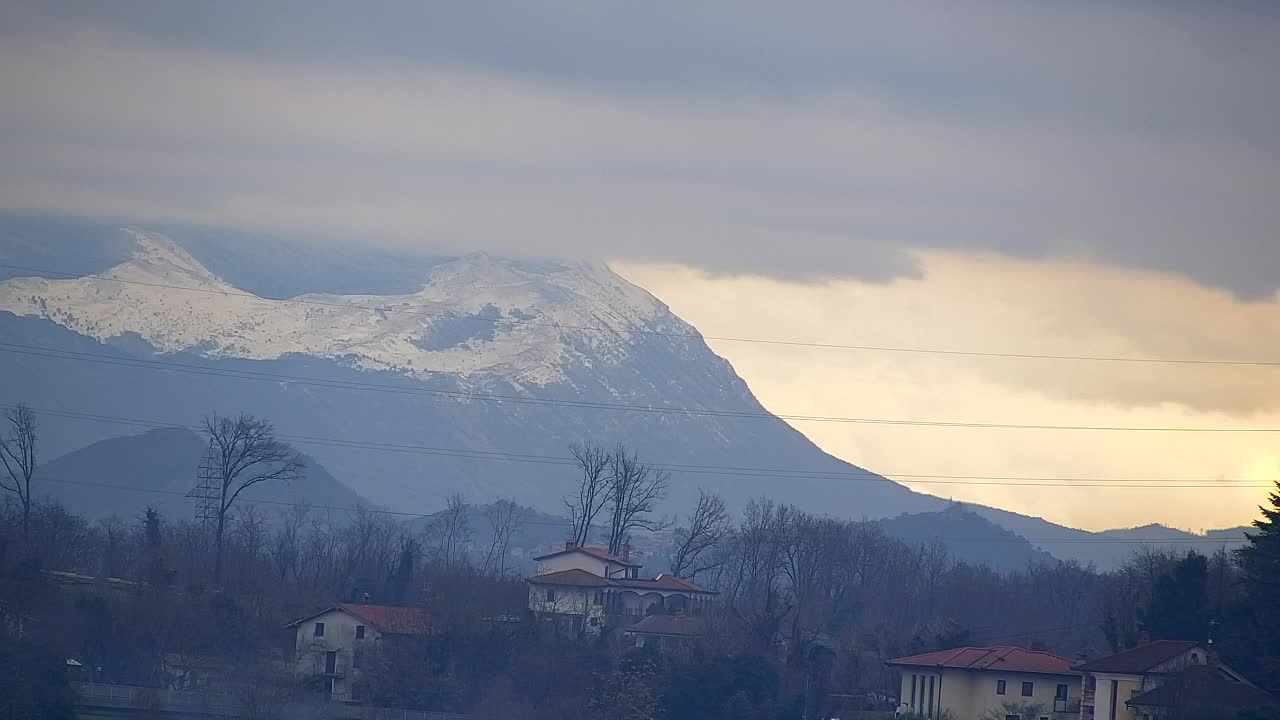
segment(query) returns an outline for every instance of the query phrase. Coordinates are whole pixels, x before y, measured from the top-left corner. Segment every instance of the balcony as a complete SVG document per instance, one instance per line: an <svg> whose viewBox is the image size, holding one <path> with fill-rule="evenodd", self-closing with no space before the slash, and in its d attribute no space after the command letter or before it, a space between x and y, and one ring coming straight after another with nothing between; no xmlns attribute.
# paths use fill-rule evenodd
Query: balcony
<svg viewBox="0 0 1280 720"><path fill-rule="evenodd" d="M1053 708L1053 713L1060 715L1079 715L1081 708L1081 698L1055 698Z"/></svg>

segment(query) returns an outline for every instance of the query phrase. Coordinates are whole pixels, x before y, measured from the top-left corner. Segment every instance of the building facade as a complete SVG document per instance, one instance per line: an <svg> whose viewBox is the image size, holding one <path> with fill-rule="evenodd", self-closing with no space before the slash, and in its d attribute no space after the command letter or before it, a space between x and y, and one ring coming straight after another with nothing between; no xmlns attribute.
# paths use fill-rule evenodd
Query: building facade
<svg viewBox="0 0 1280 720"><path fill-rule="evenodd" d="M1187 669L1209 664L1213 661L1206 648L1196 641L1160 640L1141 644L1126 651L1078 664L1075 669L1081 673L1084 690L1081 720L1141 720L1152 713L1132 704L1130 701L1161 686L1169 678Z"/></svg>
<svg viewBox="0 0 1280 720"><path fill-rule="evenodd" d="M423 608L342 603L290 623L287 627L295 630L295 651L294 674L300 680L310 679L322 683L329 698L336 701L355 702L362 700L362 688L371 655L381 650L384 643L430 633L431 626Z"/></svg>
<svg viewBox="0 0 1280 720"><path fill-rule="evenodd" d="M1072 661L1050 653L1008 646L964 647L892 660L887 663L902 672L900 695L899 714L930 718L953 718L957 720L980 720L984 718L1051 720L1074 720L1078 717L1081 695L1081 676L1072 669Z"/></svg>
<svg viewBox="0 0 1280 720"><path fill-rule="evenodd" d="M568 541L563 550L538 557L538 574L527 579L529 587L529 609L539 620L550 623L569 633L597 634L607 627L628 627L650 615L670 615L699 616L711 607L716 593L693 582L670 575L659 575L652 579L639 578L639 565L630 562L628 549L624 548L623 556L616 556L599 548L579 547Z"/></svg>

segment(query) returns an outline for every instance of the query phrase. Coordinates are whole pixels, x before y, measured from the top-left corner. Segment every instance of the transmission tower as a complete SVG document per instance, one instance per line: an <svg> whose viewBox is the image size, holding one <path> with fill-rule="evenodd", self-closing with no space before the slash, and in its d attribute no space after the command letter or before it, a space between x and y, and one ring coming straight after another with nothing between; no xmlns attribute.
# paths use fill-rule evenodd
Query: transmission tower
<svg viewBox="0 0 1280 720"><path fill-rule="evenodd" d="M194 518L207 530L217 521L221 502L221 491L217 458L212 439L199 466L195 485L185 496L196 499Z"/></svg>

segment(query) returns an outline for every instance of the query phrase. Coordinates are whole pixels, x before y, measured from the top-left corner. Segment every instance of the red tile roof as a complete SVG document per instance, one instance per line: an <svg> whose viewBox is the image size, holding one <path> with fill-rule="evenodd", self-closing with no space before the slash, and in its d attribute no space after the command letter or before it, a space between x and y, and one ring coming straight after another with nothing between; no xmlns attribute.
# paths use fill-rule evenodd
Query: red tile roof
<svg viewBox="0 0 1280 720"><path fill-rule="evenodd" d="M690 592L716 594L716 591L709 589L687 580L671 575L663 574L654 579L635 579L617 578L611 579L611 583L623 587L634 589L686 591Z"/></svg>
<svg viewBox="0 0 1280 720"><path fill-rule="evenodd" d="M1101 672L1131 674L1143 674L1198 647L1199 643L1192 641L1182 641L1162 640L1148 643L1120 653L1084 662L1074 668L1083 672Z"/></svg>
<svg viewBox="0 0 1280 720"><path fill-rule="evenodd" d="M590 547L575 547L554 552L533 558L536 562L570 553L583 553L603 561L619 564L631 567L641 567L639 565L612 554L600 548Z"/></svg>
<svg viewBox="0 0 1280 720"><path fill-rule="evenodd" d="M1173 676L1157 688L1134 697L1125 703L1132 707L1170 707L1185 708L1189 706L1208 708L1280 708L1280 700L1261 689L1239 680L1220 666L1195 665Z"/></svg>
<svg viewBox="0 0 1280 720"><path fill-rule="evenodd" d="M650 615L628 628L627 632L635 633L692 637L702 636L704 629L704 624L701 618L692 616L655 614Z"/></svg>
<svg viewBox="0 0 1280 720"><path fill-rule="evenodd" d="M1074 674L1071 660L1046 652L1029 650L1012 646L996 646L992 647L964 647L889 660L886 664L985 670L994 670L1054 674Z"/></svg>
<svg viewBox="0 0 1280 720"><path fill-rule="evenodd" d="M431 632L431 625L425 609L416 607L390 606L342 603L335 607L365 622L386 634L400 634L404 635L425 634Z"/></svg>
<svg viewBox="0 0 1280 720"><path fill-rule="evenodd" d="M560 571L533 576L526 579L533 584L590 587L608 587L611 583L607 579L580 569L571 569Z"/></svg>
<svg viewBox="0 0 1280 720"><path fill-rule="evenodd" d="M605 578L581 569L571 569L538 575L527 578L528 582L535 584L586 587L609 587L642 591L671 591L710 594L717 594L717 592L683 579L668 575L662 575L655 579Z"/></svg>
<svg viewBox="0 0 1280 720"><path fill-rule="evenodd" d="M432 630L429 618L425 609L415 607L371 605L367 604L341 603L296 620L284 627L293 628L311 619L332 611L341 611L361 620L385 634L400 635L429 634Z"/></svg>

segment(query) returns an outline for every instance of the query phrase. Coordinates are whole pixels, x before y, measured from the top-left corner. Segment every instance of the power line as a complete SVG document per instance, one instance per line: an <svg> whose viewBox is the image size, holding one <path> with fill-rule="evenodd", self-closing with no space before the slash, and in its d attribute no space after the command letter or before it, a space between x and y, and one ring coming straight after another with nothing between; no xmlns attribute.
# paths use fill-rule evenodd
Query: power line
<svg viewBox="0 0 1280 720"><path fill-rule="evenodd" d="M634 335L786 346L896 353L1045 360L1193 365L1280 367L1280 361L1134 357L1001 352L829 343L668 332L636 329L620 329L601 326L572 325L516 318L489 318L430 312L392 306L376 307L293 298L280 299L264 298L242 291L233 292L208 288L199 288L109 277L98 274L85 275L32 267L0 263L2 268L75 279L90 278L117 283L242 298L275 303L288 303L350 310L355 309L381 313L388 312L495 324L524 325L565 330L599 332L611 334Z"/></svg>
<svg viewBox="0 0 1280 720"><path fill-rule="evenodd" d="M1272 484L1259 481L1225 481L1117 479L1096 478L1088 479L1089 485L1054 481L1044 482L1032 477L983 478L978 476L917 475L869 472L840 474L814 473L802 470L733 467L729 466L649 463L655 469L696 474L792 479L886 482L886 478L901 477L919 477L924 479L913 481L925 484L956 485L988 485L1034 487L1083 487L1145 489L1207 488L1269 488ZM332 447L498 461L555 465L574 468L577 462L570 457L484 451L318 437L278 433L275 437L295 443ZM33 413L49 416L152 428L182 428L201 433L201 426L53 409L30 408ZM15 406L0 404L4 409Z"/></svg>
<svg viewBox="0 0 1280 720"><path fill-rule="evenodd" d="M1023 543L1125 544L1196 544L1246 542L1245 538L1218 539L1206 538L1202 540L1143 538L1086 538L1064 539L1019 538L987 538L981 539L967 538L931 537L920 540L936 540L946 542L966 542ZM356 507L347 507L275 500L245 500L242 505L266 505L346 512L361 512L418 518L431 518L440 513L424 513L392 510L362 506ZM152 488L147 488L54 478L41 477L40 481L121 491L158 494L186 497L186 492ZM522 520L521 524L531 524L564 527L571 525L570 521ZM905 542L912 542L900 537Z"/></svg>
<svg viewBox="0 0 1280 720"><path fill-rule="evenodd" d="M0 352L67 360L209 376L272 382L288 382L300 385L398 394L443 397L464 400L647 413L651 414L713 417L895 426L1072 431L1212 433L1280 433L1280 428L1167 427L1150 426L1055 425L1051 424L921 420L785 414L678 407L661 407L587 401L582 401L408 387L402 385L338 380L253 371L221 369L177 362L131 358L10 343L0 343Z"/></svg>

